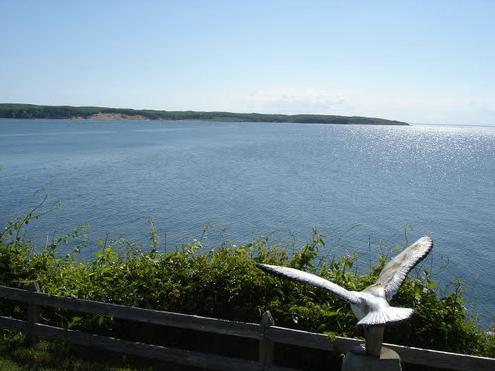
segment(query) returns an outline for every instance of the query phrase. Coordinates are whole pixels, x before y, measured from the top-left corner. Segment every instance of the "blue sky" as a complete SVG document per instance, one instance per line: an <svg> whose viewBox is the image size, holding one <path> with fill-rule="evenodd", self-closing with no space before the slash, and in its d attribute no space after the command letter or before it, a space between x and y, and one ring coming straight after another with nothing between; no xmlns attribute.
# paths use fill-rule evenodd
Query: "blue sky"
<svg viewBox="0 0 495 371"><path fill-rule="evenodd" d="M0 102L106 106L179 110L218 110L242 112L313 113L374 116L402 120L414 123L495 125L495 1L267 1L26 1L0 0Z"/></svg>

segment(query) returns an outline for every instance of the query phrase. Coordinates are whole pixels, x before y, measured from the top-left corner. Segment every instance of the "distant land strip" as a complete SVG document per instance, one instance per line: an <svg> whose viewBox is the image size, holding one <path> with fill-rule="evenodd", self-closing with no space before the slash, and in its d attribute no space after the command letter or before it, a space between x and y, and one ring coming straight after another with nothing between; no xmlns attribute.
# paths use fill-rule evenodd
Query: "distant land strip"
<svg viewBox="0 0 495 371"><path fill-rule="evenodd" d="M346 116L311 114L296 114L292 115L280 114L242 113L220 112L185 111L144 110L121 108L96 107L86 106L79 107L73 106L53 106L24 104L0 103L0 118L9 119L73 119L96 120L191 120L237 122L297 123L306 123L356 125L397 125L408 126L407 122L377 118L353 116Z"/></svg>

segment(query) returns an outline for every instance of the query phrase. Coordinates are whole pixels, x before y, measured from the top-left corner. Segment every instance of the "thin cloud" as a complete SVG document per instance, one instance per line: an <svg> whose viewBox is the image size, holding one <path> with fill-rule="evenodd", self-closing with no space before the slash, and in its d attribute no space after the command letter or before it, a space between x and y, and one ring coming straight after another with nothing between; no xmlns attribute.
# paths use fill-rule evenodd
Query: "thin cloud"
<svg viewBox="0 0 495 371"><path fill-rule="evenodd" d="M246 102L248 106L254 110L262 112L270 112L294 114L297 113L313 113L326 114L338 112L349 108L346 99L341 96L333 95L325 93L312 91L258 91L247 97Z"/></svg>

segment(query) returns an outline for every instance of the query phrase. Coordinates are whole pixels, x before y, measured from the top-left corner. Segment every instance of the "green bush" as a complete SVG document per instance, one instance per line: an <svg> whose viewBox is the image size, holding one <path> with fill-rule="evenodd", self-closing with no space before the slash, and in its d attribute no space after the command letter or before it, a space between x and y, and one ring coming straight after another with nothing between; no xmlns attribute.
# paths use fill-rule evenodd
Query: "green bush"
<svg viewBox="0 0 495 371"><path fill-rule="evenodd" d="M256 267L256 262L290 266L315 273L351 290L360 290L372 283L383 265L384 257L368 274L359 274L355 268L356 256L321 256L320 251L325 243L324 239L315 229L309 242L293 250L262 238L242 246L224 244L214 249L205 249L199 239L167 251L159 251L159 239L153 226L150 232L150 247L145 249L123 239L98 243L99 248L94 257L85 260L80 257L79 250L87 243L84 229L78 229L66 236L55 238L45 246L38 247L25 237L24 230L31 220L39 216L34 209L26 216L8 224L0 236L0 284L20 287L36 279L45 293L176 312L187 313L248 322L258 322L263 311L270 310L278 325L293 328L347 336L360 336L356 321L348 305L338 298L319 289L302 285L265 274ZM483 333L468 316L462 299L462 285L457 281L445 295L439 294L431 277L431 272L423 270L407 279L393 301L394 305L415 308L415 316L410 320L396 325L400 330L394 329L385 335L386 342L495 357L495 338ZM117 323L109 318L54 310L43 310L43 321L60 326L106 332L118 331ZM23 308L2 300L0 310L3 315L22 315ZM64 255L62 251L72 251Z"/></svg>

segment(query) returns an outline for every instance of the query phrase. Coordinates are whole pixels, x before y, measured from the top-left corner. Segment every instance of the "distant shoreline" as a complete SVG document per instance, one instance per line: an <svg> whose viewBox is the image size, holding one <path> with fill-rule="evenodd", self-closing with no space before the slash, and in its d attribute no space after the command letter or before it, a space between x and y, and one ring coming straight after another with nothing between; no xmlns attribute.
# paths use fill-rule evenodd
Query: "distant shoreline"
<svg viewBox="0 0 495 371"><path fill-rule="evenodd" d="M327 124L350 125L377 125L400 126L410 126L405 122L370 117L304 114L297 114L293 115L281 114L243 113L221 112L186 111L135 110L135 109L100 107L54 106L4 103L0 105L0 119L60 119L105 121L126 120L190 120L201 121L281 123Z"/></svg>

